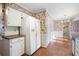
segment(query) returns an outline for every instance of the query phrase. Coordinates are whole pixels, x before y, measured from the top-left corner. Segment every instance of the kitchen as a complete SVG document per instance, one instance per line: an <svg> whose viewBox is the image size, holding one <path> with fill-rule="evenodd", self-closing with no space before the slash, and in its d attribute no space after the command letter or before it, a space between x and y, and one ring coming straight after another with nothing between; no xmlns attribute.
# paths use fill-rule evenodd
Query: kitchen
<svg viewBox="0 0 79 59"><path fill-rule="evenodd" d="M32 17L30 12L26 12L28 11L16 4L10 4L12 3L8 4L4 3L5 4L0 4L1 8L0 9L2 11L1 14L3 18L2 21L4 26L0 28L3 28L4 31L3 32L1 31L3 34L0 36L2 36L2 40L0 40L1 43L0 44L1 45L0 48L1 49L0 52L3 56L18 56L22 55L26 53L27 55L31 55L42 46L42 47L46 47L48 43L47 40L41 40L45 43L41 43L40 37L41 39L40 30L40 20L33 17ZM42 29L43 31L45 30L43 29Z"/></svg>
<svg viewBox="0 0 79 59"><path fill-rule="evenodd" d="M44 4L38 4L40 5L36 4L39 6L35 6L36 10L31 10L33 11L32 13L28 7L33 8L35 7L31 7L31 4L27 4L26 2L26 4L16 3L1 3L0 6L0 55L5 56L19 56L23 55L27 56L27 55L31 56L35 53L37 52L42 48L47 49L47 48L49 44L51 40L52 42L52 39L64 37L62 38L67 39L71 39L69 40L73 42L71 43L72 42L68 43L72 45L69 45L73 47L69 47L70 49L71 50L69 55L71 56L72 54L76 56L79 55L78 48L79 50L78 43L79 45L78 34L79 36L78 32L79 28L78 29L79 21L78 11L79 10L75 8L77 8L79 4L66 4L68 5L64 4L63 5L61 4L48 4L44 5L44 7L48 6L52 5L54 9L53 10L53 19L51 16L49 11L50 11L52 10L48 7L48 9L43 9L45 8L40 9L39 7ZM57 11L59 7L59 9L61 8L62 10L61 10ZM28 8L23 8L25 7L22 5L24 5ZM38 53L38 55L41 55L42 51L41 53ZM64 7L65 5L66 7L65 9L63 9ZM71 12L68 11L72 10ZM57 17L57 19L54 18ZM32 5L34 5L33 3ZM67 8L69 8L69 10L68 9ZM64 10L66 9L68 10ZM58 12L60 11L60 13ZM65 55L64 53L63 55ZM63 14L65 15L62 15ZM52 54L51 55L52 57Z"/></svg>

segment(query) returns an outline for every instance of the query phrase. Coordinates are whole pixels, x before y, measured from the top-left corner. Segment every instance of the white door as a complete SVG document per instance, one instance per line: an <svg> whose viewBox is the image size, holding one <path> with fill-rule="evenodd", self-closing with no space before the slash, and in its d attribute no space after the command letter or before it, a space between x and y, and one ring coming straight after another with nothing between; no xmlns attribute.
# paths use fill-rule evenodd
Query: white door
<svg viewBox="0 0 79 59"><path fill-rule="evenodd" d="M31 47L31 54L35 52L36 50L36 37L35 24L35 20L34 22L35 19L31 17L30 16L31 21L30 19L30 35Z"/></svg>
<svg viewBox="0 0 79 59"><path fill-rule="evenodd" d="M36 25L35 23L36 27L36 49L40 48L41 44L40 39L40 21L36 19Z"/></svg>

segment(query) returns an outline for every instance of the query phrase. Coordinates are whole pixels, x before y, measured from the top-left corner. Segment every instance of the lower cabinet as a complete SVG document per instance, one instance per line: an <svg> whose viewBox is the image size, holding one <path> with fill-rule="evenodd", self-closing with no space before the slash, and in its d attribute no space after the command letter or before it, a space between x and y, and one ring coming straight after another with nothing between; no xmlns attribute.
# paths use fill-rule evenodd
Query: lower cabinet
<svg viewBox="0 0 79 59"><path fill-rule="evenodd" d="M20 38L11 39L7 40L9 39L4 39L3 44L3 55L6 56L19 56L23 54L24 54L24 37L18 37Z"/></svg>
<svg viewBox="0 0 79 59"><path fill-rule="evenodd" d="M76 38L75 50L75 56L79 56L79 38Z"/></svg>

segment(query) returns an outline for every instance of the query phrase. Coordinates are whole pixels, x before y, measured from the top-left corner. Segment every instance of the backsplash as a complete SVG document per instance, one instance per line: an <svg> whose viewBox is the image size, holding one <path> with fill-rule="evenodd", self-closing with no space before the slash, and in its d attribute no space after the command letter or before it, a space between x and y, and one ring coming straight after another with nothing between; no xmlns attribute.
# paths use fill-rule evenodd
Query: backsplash
<svg viewBox="0 0 79 59"><path fill-rule="evenodd" d="M17 31L17 27L11 26L7 26L5 31Z"/></svg>
<svg viewBox="0 0 79 59"><path fill-rule="evenodd" d="M73 21L71 27L72 25L72 31L79 32L79 20L75 21Z"/></svg>
<svg viewBox="0 0 79 59"><path fill-rule="evenodd" d="M10 27L12 26L8 26L5 31L4 34L6 36L13 35L17 35L18 34L18 30L17 27L12 27L14 26Z"/></svg>

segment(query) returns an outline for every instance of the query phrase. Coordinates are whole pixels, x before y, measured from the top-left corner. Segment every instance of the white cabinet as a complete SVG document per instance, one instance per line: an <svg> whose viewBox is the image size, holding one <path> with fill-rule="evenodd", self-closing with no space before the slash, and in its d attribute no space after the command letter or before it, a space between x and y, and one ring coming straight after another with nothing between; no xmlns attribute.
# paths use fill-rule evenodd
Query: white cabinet
<svg viewBox="0 0 79 59"><path fill-rule="evenodd" d="M25 43L26 49L25 47L26 53L26 54L31 55L38 49L39 49L41 45L40 38L40 21L39 20L27 15L26 16L23 20L22 23L23 21L22 25L22 29L21 27L22 33L23 35L24 33L26 37L25 39L26 45Z"/></svg>
<svg viewBox="0 0 79 59"><path fill-rule="evenodd" d="M20 50L19 52L20 46L18 41L14 42L10 45L10 55L13 56L19 56L19 54ZM17 40L17 39L16 38L16 40Z"/></svg>
<svg viewBox="0 0 79 59"><path fill-rule="evenodd" d="M24 54L24 37L18 37L20 38L10 39L4 39L3 42L3 55L6 56L19 56L23 54Z"/></svg>
<svg viewBox="0 0 79 59"><path fill-rule="evenodd" d="M10 26L21 26L21 12L12 8L8 7L7 8L6 12L7 18L7 25Z"/></svg>
<svg viewBox="0 0 79 59"><path fill-rule="evenodd" d="M75 50L75 56L79 56L79 38L76 38Z"/></svg>

